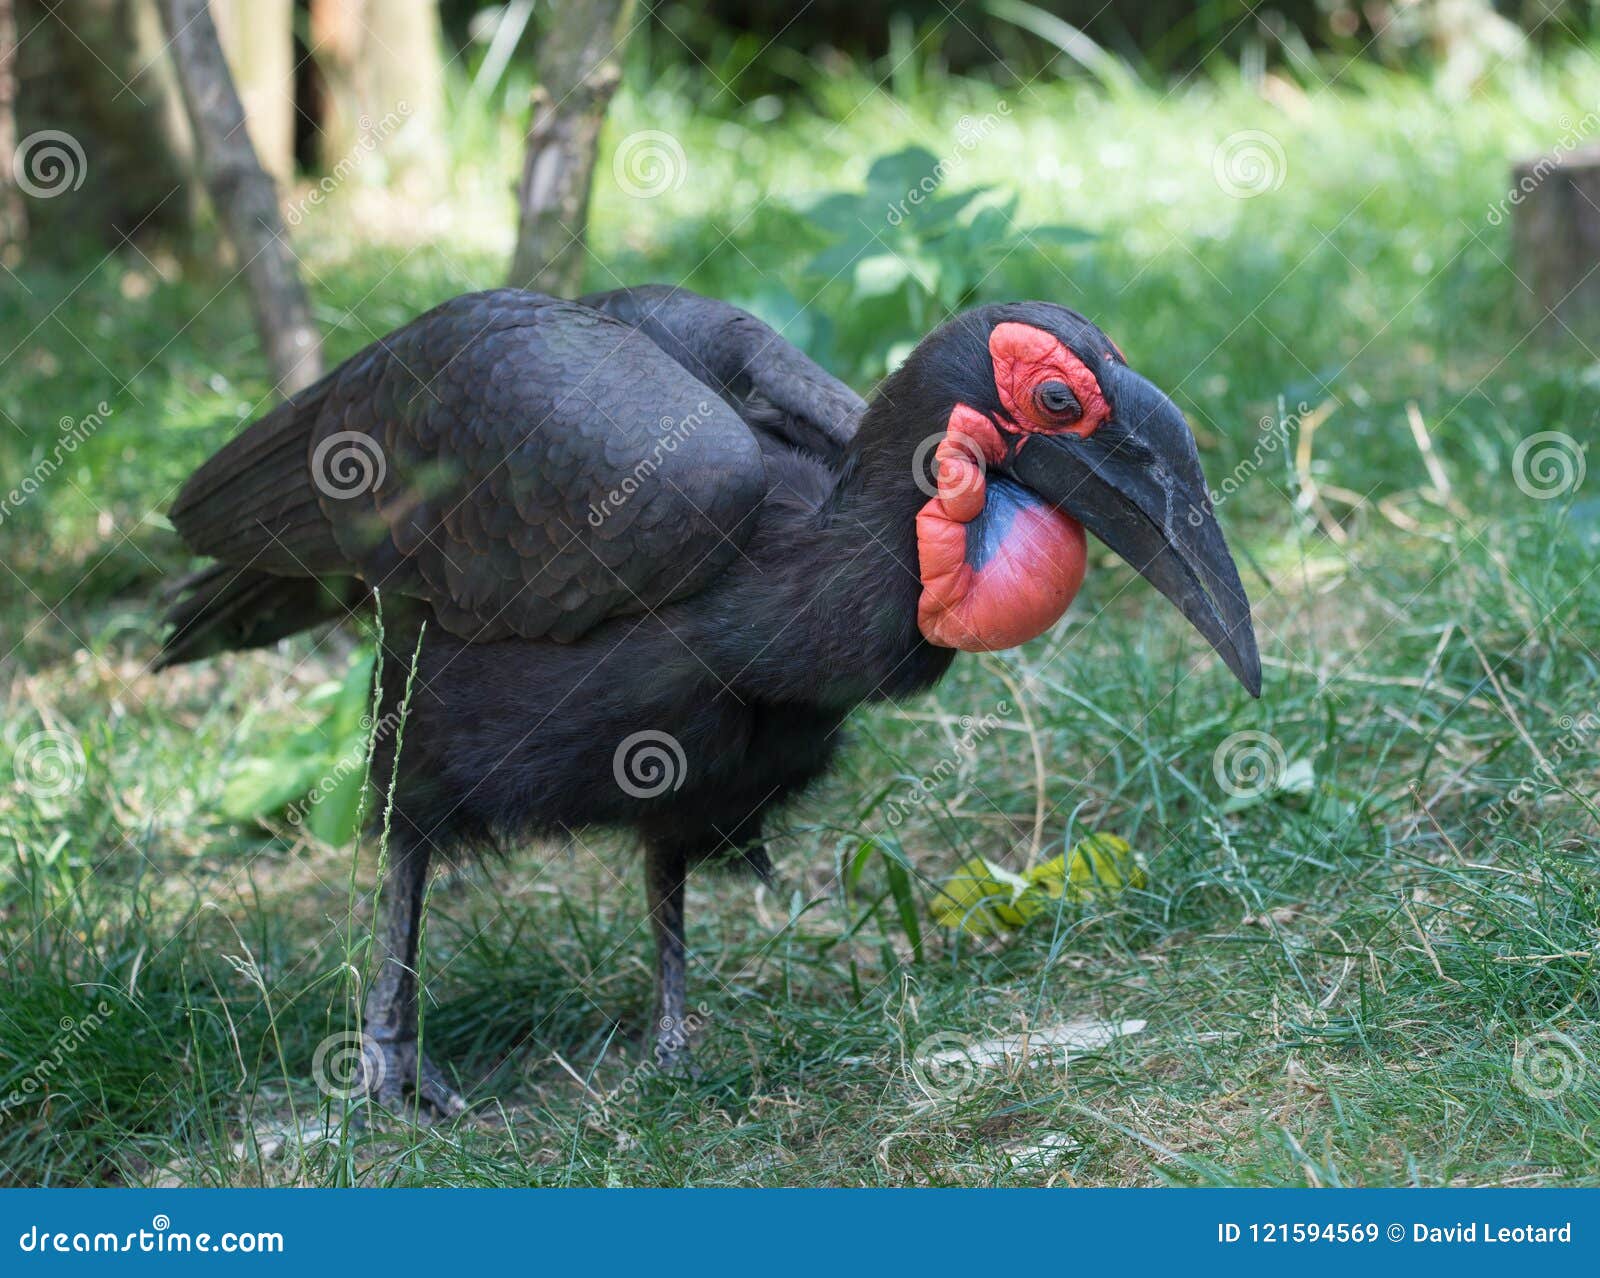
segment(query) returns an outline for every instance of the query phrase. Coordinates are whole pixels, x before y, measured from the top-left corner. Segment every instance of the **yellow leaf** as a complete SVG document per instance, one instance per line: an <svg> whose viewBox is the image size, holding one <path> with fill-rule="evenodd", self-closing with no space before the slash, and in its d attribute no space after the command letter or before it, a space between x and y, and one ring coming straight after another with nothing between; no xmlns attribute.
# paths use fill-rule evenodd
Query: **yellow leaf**
<svg viewBox="0 0 1600 1278"><path fill-rule="evenodd" d="M1078 903L1093 899L1114 896L1129 888L1139 889L1145 887L1148 881L1142 857L1133 851L1126 840L1112 834L1094 833L1077 843L1068 855L1065 891L1069 900Z"/></svg>
<svg viewBox="0 0 1600 1278"><path fill-rule="evenodd" d="M1001 903L1009 901L1014 892L1012 886L1001 881L1001 876L1018 879L982 858L974 858L962 864L930 904L930 911L939 925L952 928L960 927L977 936L988 936L1018 925L1008 921L1000 912Z"/></svg>
<svg viewBox="0 0 1600 1278"><path fill-rule="evenodd" d="M1143 860L1126 841L1112 834L1094 833L1075 845L1067 854L1049 859L1020 876L984 858L973 858L963 863L930 904L930 913L941 926L964 929L975 936L992 936L1022 927L1044 909L1046 902L1063 898L1075 904L1111 897L1128 888L1143 888L1148 882Z"/></svg>

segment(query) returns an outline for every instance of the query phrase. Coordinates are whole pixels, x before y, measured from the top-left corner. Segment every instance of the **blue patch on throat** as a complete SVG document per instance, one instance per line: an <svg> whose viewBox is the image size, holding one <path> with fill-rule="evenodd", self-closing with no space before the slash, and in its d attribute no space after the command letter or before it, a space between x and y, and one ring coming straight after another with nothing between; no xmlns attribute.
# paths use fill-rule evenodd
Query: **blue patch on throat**
<svg viewBox="0 0 1600 1278"><path fill-rule="evenodd" d="M1026 507L1043 506L1041 500L1030 490L1008 479L991 473L986 478L985 504L975 519L967 525L965 560L976 571L981 571L991 561L1009 535L1020 512Z"/></svg>

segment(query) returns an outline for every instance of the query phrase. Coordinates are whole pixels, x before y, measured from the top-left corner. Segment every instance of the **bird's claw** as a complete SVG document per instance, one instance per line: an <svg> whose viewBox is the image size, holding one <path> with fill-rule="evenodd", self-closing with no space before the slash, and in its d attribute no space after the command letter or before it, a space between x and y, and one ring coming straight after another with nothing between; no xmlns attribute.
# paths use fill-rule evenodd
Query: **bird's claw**
<svg viewBox="0 0 1600 1278"><path fill-rule="evenodd" d="M462 1096L450 1086L442 1072L419 1050L415 1039L383 1041L372 1039L365 1045L362 1055L363 1093L380 1105L394 1112L403 1112L407 1093L414 1096L418 1117L449 1119L459 1116L467 1109Z"/></svg>

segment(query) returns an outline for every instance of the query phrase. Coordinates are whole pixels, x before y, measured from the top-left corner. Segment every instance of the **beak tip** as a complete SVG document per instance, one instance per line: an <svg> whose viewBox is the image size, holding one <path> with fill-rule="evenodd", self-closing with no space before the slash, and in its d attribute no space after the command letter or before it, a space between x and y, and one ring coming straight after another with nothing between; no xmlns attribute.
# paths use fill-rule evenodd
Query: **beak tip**
<svg viewBox="0 0 1600 1278"><path fill-rule="evenodd" d="M1262 672L1260 660L1253 634L1249 634L1243 643L1232 645L1232 651L1226 654L1229 667L1252 698L1260 699L1262 686Z"/></svg>

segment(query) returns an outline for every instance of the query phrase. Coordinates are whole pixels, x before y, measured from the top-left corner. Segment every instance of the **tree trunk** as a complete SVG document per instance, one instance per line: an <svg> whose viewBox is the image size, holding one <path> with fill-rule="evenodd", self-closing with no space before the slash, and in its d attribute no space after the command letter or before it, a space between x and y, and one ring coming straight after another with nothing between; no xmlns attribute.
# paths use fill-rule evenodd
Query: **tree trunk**
<svg viewBox="0 0 1600 1278"><path fill-rule="evenodd" d="M293 180L294 100L293 0L211 0L210 8L234 84L242 104L251 141L260 164L284 188Z"/></svg>
<svg viewBox="0 0 1600 1278"><path fill-rule="evenodd" d="M326 88L319 151L322 166L328 174L346 175L372 151L381 153L384 163L380 171L406 185L437 192L444 169L442 109L443 83L440 24L437 0L311 0L311 45Z"/></svg>
<svg viewBox="0 0 1600 1278"><path fill-rule="evenodd" d="M15 66L17 35L13 0L0 0L0 265L13 266L18 247L26 235L26 210L14 174L17 137L15 122L16 85Z"/></svg>
<svg viewBox="0 0 1600 1278"><path fill-rule="evenodd" d="M557 296L572 296L579 290L583 271L589 200L601 126L620 77L618 58L632 25L634 0L568 0L549 20L541 40L537 62L539 85L533 93L524 169L519 188L519 225L509 284Z"/></svg>
<svg viewBox="0 0 1600 1278"><path fill-rule="evenodd" d="M1600 344L1600 206L1600 147L1592 147L1561 156L1546 156L1517 165L1514 173L1513 254L1517 276L1525 290L1524 305L1527 318L1550 334L1570 333L1591 346Z"/></svg>
<svg viewBox="0 0 1600 1278"><path fill-rule="evenodd" d="M320 344L279 212L276 188L253 152L240 99L235 89L205 0L160 0L184 101L198 146L202 177L244 272L253 304L257 328L279 393L289 395L314 381L321 373Z"/></svg>

